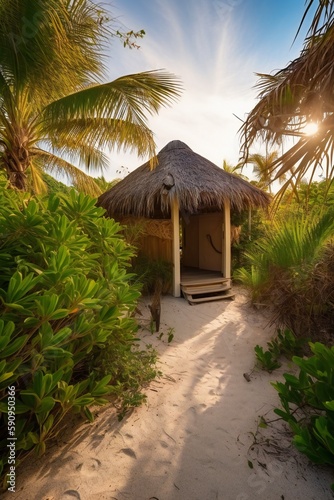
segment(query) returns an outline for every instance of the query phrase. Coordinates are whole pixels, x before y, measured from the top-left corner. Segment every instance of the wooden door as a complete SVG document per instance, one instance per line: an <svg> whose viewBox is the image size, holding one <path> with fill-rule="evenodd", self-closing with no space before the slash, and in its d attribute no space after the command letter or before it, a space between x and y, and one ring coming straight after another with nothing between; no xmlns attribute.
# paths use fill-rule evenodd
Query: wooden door
<svg viewBox="0 0 334 500"><path fill-rule="evenodd" d="M199 216L199 268L205 270L222 271L222 260L223 238L223 214L220 212L218 213L203 214Z"/></svg>

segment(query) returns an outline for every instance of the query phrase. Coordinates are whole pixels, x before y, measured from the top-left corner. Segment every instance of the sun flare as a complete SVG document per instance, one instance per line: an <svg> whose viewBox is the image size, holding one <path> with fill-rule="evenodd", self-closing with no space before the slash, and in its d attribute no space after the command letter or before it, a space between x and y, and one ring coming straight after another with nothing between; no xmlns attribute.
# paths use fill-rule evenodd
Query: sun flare
<svg viewBox="0 0 334 500"><path fill-rule="evenodd" d="M303 131L305 135L309 135L307 136L314 135L318 130L318 124L314 123L315 122L311 122L306 124Z"/></svg>

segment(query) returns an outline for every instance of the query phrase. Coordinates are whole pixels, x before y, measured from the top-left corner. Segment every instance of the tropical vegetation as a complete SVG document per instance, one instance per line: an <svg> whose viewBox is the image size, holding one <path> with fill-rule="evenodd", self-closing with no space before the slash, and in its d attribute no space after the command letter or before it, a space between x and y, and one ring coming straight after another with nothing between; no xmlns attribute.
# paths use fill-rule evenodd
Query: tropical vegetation
<svg viewBox="0 0 334 500"><path fill-rule="evenodd" d="M321 330L320 323L329 332L331 327L332 293L333 274L331 270L333 263L333 246L332 237L334 230L333 208L329 209L321 215L318 208L308 213L303 211L283 212L266 224L265 235L257 240L245 254L247 265L236 271L235 277L250 287L253 302L270 305L272 316L272 322L292 329L297 335L304 336L312 335L319 336Z"/></svg>
<svg viewBox="0 0 334 500"><path fill-rule="evenodd" d="M242 173L243 163L238 163L237 165L233 165L229 163L225 160L223 160L223 164L222 166L223 170L227 172L238 176L242 178L246 178Z"/></svg>
<svg viewBox="0 0 334 500"><path fill-rule="evenodd" d="M283 409L275 409L275 413L288 423L294 435L293 441L297 448L315 463L320 464L334 465L334 387L333 383L334 371L334 347L329 348L321 343L317 342L309 344L313 355L306 359L294 355L293 360L299 369L298 375L284 374L285 381L273 383L274 388L278 391L279 396Z"/></svg>
<svg viewBox="0 0 334 500"><path fill-rule="evenodd" d="M271 75L259 74L259 102L249 114L241 129L243 141L242 146L244 161L249 162L250 149L257 139L262 138L267 144L280 144L286 136L296 137L297 141L267 168L267 174L277 179L286 175L286 180L277 197L280 204L274 218L267 225L266 234L255 243L248 253L248 264L237 272L238 277L251 288L253 301L263 305L270 305L273 323L285 328L299 338L310 337L308 357L292 357L297 373L284 373L284 381L273 384L279 395L282 407L274 411L288 423L294 435L293 441L297 448L313 461L320 464L334 465L334 396L333 389L334 343L334 259L333 164L334 142L333 100L334 2L308 0L297 35L311 10L315 12L300 55L281 70ZM279 363L274 349L265 350L257 345L255 350L258 361L267 369L275 369ZM307 134L307 124L314 124L314 134ZM323 182L313 182L316 174L321 174Z"/></svg>
<svg viewBox="0 0 334 500"><path fill-rule="evenodd" d="M232 273L246 264L245 255L252 245L252 241L257 239L263 234L264 222L266 218L266 210L260 209L250 209L240 211L231 209L231 225L238 229L238 238L232 240L231 254L232 262L231 260ZM242 173L245 164L241 162L235 165L230 164L225 160L223 160L222 168L227 172L250 182L247 176ZM260 170L256 170L254 174L257 174L257 180L250 181L262 190L267 190L269 185L266 178L265 182L262 176L261 177ZM265 158L260 155L258 155L260 159Z"/></svg>
<svg viewBox="0 0 334 500"><path fill-rule="evenodd" d="M261 189L268 190L272 195L272 182L274 177L274 173L271 170L272 165L278 157L277 151L273 151L265 155L262 155L258 153L254 153L249 156L247 163L253 164L253 173L257 179L257 184Z"/></svg>
<svg viewBox="0 0 334 500"><path fill-rule="evenodd" d="M180 94L180 84L174 76L163 71L150 71L120 77L111 82L106 82L106 52L111 37L122 36L121 32L115 28L104 5L88 0L35 0L1 0L0 6L0 170L5 171L12 186L21 190L30 189L37 193L46 189L41 172L60 173L79 189L96 195L101 192L94 180L84 172L100 171L108 165L107 149L123 147L135 151L142 156L146 154L153 156L155 149L153 134L149 128L146 115L157 113L162 106L170 104ZM129 31L123 37L125 45L131 44L131 35L142 36L141 30L138 34Z"/></svg>
<svg viewBox="0 0 334 500"><path fill-rule="evenodd" d="M241 129L243 142L242 147L244 159L248 161L250 150L256 139L261 138L267 143L282 143L285 137L297 137L297 141L272 164L278 178L294 169L297 185L307 176L312 181L316 172L321 172L325 179L333 179L333 137L334 133L333 110L333 92L334 78L332 67L334 48L334 3L314 0L307 0L305 11L298 33L312 7L317 7L306 37L301 54L284 68L273 74L259 74L259 101L249 114ZM308 123L316 124L318 131L314 134L308 135L305 128ZM290 186L289 177L282 188L282 193Z"/></svg>
<svg viewBox="0 0 334 500"><path fill-rule="evenodd" d="M277 337L267 344L267 350L259 345L255 346L255 355L258 366L270 372L281 366L281 355L292 356L294 367L289 365L289 373L284 373L284 380L272 384L278 393L282 407L275 408L276 414L288 423L293 435L293 441L297 448L316 463L334 465L333 381L334 351L333 322L334 286L334 253L333 236L334 228L333 205L326 200L327 206L317 202L324 194L326 186L311 186L311 190L305 187L301 190L299 200L277 214L274 221L267 225L265 236L254 242L246 256L247 267L237 270L236 274L251 291L253 302L260 307L266 306L271 314L271 321L279 330ZM315 195L312 203L309 197L310 192ZM304 357L294 356L300 351Z"/></svg>
<svg viewBox="0 0 334 500"><path fill-rule="evenodd" d="M0 201L0 450L0 470L5 470L8 459L8 431L9 425L8 386L15 392L15 442L17 465L28 452L43 454L50 439L56 436L63 424L64 419L70 412L79 413L92 421L95 407L111 402L119 408L121 417L127 407L139 405L145 398L140 389L156 375L155 354L150 348L142 349L138 344L137 334L138 326L132 315L140 293L127 269L135 250L121 237L119 224L102 216L104 210L96 207L94 198L72 191L68 194L54 194L42 199L10 190L2 182Z"/></svg>
<svg viewBox="0 0 334 500"><path fill-rule="evenodd" d="M320 334L323 319L328 322L331 314L333 276L331 271L333 223L333 188L330 182L332 177L333 131L330 125L332 110L331 100L332 64L331 52L334 48L334 11L332 2L319 2L300 57L274 75L260 75L259 86L261 90L258 103L250 113L242 128L245 158L250 161L249 149L257 138L262 136L267 143L278 142L286 135L296 135L300 138L292 148L264 168L269 180L276 171L275 179L287 175L280 198L281 203L277 213L267 223L266 235L257 242L248 253L248 266L238 272L238 276L252 287L253 299L262 302L271 302L274 313L274 320L289 327L299 335L303 327L306 333ZM307 136L302 129L309 121L317 122L319 129L315 135ZM323 162L323 181L315 183L312 178L316 169ZM308 0L302 24L311 8L317 3L313 0ZM303 176L312 167L308 182ZM330 331L330 323L324 329Z"/></svg>

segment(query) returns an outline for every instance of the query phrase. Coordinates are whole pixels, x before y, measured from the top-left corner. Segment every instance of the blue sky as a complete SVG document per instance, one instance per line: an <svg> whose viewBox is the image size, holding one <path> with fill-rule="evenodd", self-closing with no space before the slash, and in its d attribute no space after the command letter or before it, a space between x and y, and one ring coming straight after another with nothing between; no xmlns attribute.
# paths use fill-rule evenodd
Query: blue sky
<svg viewBox="0 0 334 500"><path fill-rule="evenodd" d="M195 151L221 166L224 159L234 165L239 160L240 142L238 131L241 123L234 115L243 119L256 103L256 72L268 73L280 69L299 54L305 34L305 29L293 45L294 38L305 8L305 0L181 0L108 0L113 15L129 29L146 31L146 36L140 42L140 50L125 49L115 39L110 49L109 68L109 78L113 79L126 74L155 69L164 69L176 75L183 83L184 90L180 100L170 108L162 109L158 116L150 119L149 123L154 133L158 151L170 141L176 139L182 140ZM110 157L110 170L104 174L108 180L120 175L115 172L123 165L131 172L148 158L139 158L134 154L118 154L111 152ZM262 152L261 145L257 145L252 152Z"/></svg>

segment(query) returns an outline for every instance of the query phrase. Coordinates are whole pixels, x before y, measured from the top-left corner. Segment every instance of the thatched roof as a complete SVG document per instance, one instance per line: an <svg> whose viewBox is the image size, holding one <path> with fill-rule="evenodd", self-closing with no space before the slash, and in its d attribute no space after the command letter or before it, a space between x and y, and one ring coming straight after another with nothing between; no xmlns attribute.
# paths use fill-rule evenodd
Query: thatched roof
<svg viewBox="0 0 334 500"><path fill-rule="evenodd" d="M149 217L166 217L170 215L171 202L176 196L182 213L195 214L200 212L222 210L224 206L224 201L229 200L233 209L240 210L250 207L266 207L270 201L270 197L262 191L239 177L225 171L193 151L183 142L175 140L166 145L157 155L158 164L155 169L150 170L150 162L147 162L135 170L108 191L99 197L98 204L106 209L109 216L122 215L129 215Z"/></svg>

